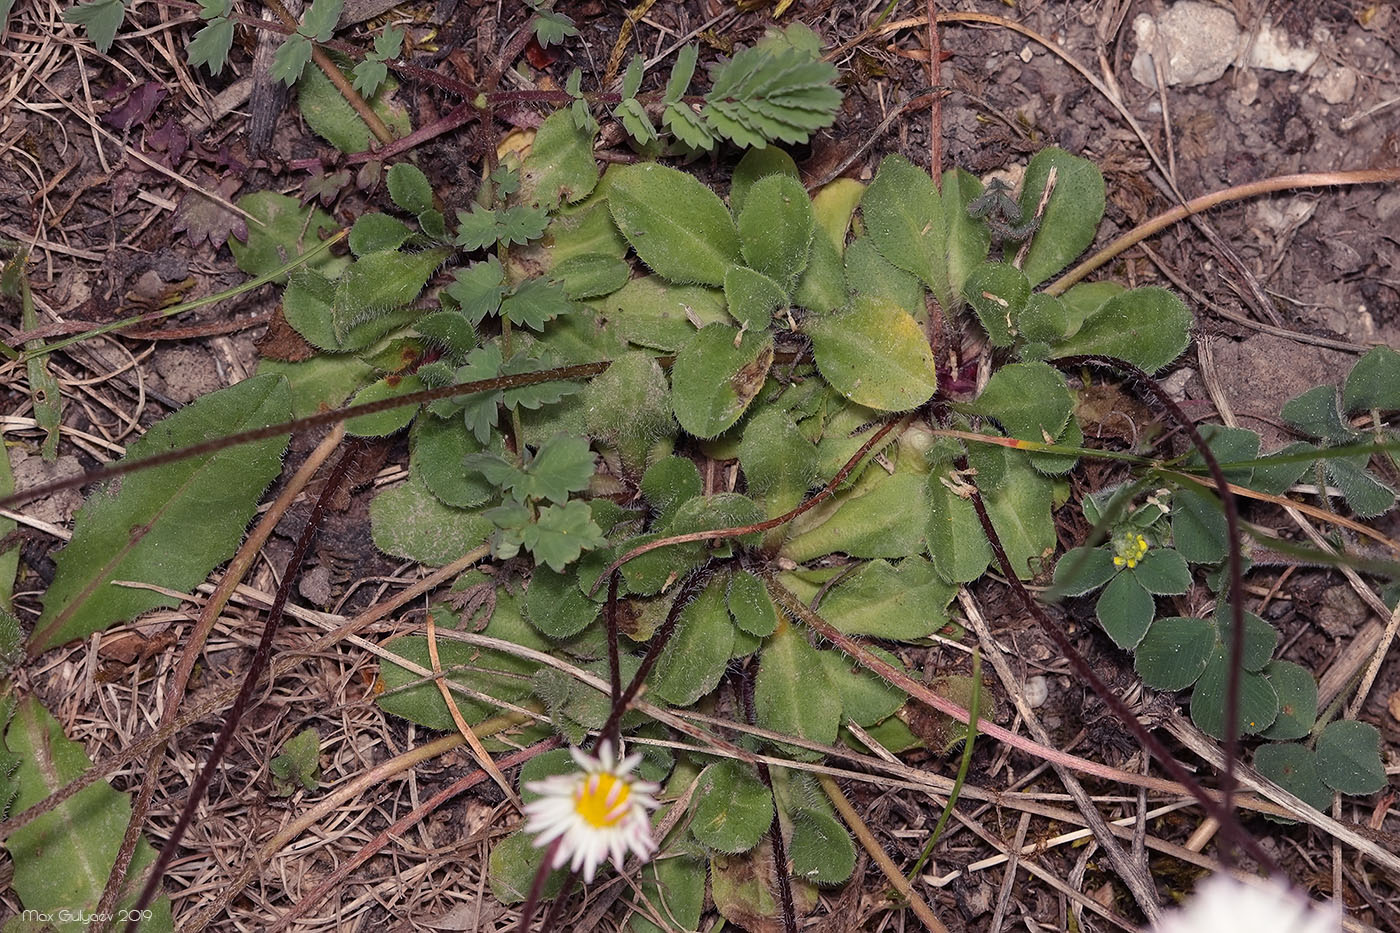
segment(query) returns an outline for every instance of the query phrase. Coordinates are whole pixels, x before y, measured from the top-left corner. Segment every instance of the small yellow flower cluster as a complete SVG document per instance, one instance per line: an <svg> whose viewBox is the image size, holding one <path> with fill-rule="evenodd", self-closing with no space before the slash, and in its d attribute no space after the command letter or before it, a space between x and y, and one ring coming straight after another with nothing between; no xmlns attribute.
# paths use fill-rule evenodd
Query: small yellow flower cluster
<svg viewBox="0 0 1400 933"><path fill-rule="evenodd" d="M1130 569L1135 568L1137 564L1144 556L1148 550L1148 545L1144 535L1138 534L1118 548L1119 553L1113 558L1113 562L1116 567L1126 567Z"/></svg>

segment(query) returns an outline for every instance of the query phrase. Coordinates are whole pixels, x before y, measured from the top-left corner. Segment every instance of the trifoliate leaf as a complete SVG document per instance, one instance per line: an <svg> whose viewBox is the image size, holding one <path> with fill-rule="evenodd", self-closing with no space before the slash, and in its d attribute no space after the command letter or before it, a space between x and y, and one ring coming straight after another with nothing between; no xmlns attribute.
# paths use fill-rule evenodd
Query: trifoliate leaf
<svg viewBox="0 0 1400 933"><path fill-rule="evenodd" d="M485 260L457 270L455 274L455 281L445 288L446 293L458 303L461 311L474 325L478 325L486 316L495 314L500 310L504 288L504 270L494 255Z"/></svg>
<svg viewBox="0 0 1400 933"><path fill-rule="evenodd" d="M499 234L498 240L507 244L523 245L543 235L548 223L547 215L544 209L521 205L517 205L498 213Z"/></svg>
<svg viewBox="0 0 1400 933"><path fill-rule="evenodd" d="M523 544L538 561L546 564L557 573L562 573L567 565L577 559L583 551L605 545L606 541L597 525L593 522L591 510L585 502L575 500L562 505L548 506L540 510L537 521L524 529Z"/></svg>
<svg viewBox="0 0 1400 933"><path fill-rule="evenodd" d="M289 86L296 84L301 77L306 64L312 59L312 47L310 41L300 34L293 34L288 36L275 55L272 71L273 78L282 82Z"/></svg>
<svg viewBox="0 0 1400 933"><path fill-rule="evenodd" d="M527 491L532 498L542 498L557 503L566 502L571 492L584 490L593 476L595 458L586 439L580 437L560 434L546 442L539 450L526 468L529 479Z"/></svg>
<svg viewBox="0 0 1400 933"><path fill-rule="evenodd" d="M566 15L549 10L536 10L533 23L536 41L543 47L562 43L565 38L578 36L579 32L571 18Z"/></svg>
<svg viewBox="0 0 1400 933"><path fill-rule="evenodd" d="M227 61L234 37L233 23L230 19L221 16L210 21L193 36L187 46L186 53L192 66L205 65L211 75L219 75ZM121 4L116 5L121 9Z"/></svg>
<svg viewBox="0 0 1400 933"><path fill-rule="evenodd" d="M501 314L514 324L528 327L537 331L543 330L545 323L563 314L569 313L574 307L562 287L540 278L532 278L521 282L510 296L501 303Z"/></svg>

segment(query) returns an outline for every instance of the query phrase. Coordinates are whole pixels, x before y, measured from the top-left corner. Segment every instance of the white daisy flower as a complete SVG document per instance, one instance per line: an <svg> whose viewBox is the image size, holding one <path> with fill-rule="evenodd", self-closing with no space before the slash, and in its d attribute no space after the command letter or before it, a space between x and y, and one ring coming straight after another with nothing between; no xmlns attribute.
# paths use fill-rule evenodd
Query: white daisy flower
<svg viewBox="0 0 1400 933"><path fill-rule="evenodd" d="M1165 915L1153 929L1153 933L1238 933L1242 930L1258 930L1273 933L1341 933L1341 912L1335 902L1316 902L1284 884L1272 881L1266 886L1246 884L1222 872L1204 881L1183 908Z"/></svg>
<svg viewBox="0 0 1400 933"><path fill-rule="evenodd" d="M656 850L648 812L659 805L654 796L661 788L655 783L638 780L631 773L641 761L640 753L622 757L621 747L615 756L611 743L600 743L596 757L573 747L570 752L580 771L526 784L526 789L541 796L523 808L528 818L525 832L538 834L533 843L542 848L560 839L551 868L558 868L571 861L572 871L581 870L585 884L591 882L600 863L609 859L619 870L628 851L647 862Z"/></svg>

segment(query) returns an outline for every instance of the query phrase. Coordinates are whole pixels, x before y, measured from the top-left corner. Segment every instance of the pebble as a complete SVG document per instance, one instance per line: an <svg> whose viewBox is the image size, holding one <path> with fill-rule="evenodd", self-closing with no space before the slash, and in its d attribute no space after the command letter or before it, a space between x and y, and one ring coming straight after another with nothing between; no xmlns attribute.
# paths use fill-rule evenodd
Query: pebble
<svg viewBox="0 0 1400 933"><path fill-rule="evenodd" d="M1224 8L1192 0L1182 0L1155 19L1147 14L1140 14L1133 23L1137 44L1137 51L1131 63L1131 74L1139 84L1155 90L1157 86L1153 56L1160 47L1167 56L1160 66L1167 86L1194 86L1207 84L1219 79L1236 57L1240 42L1240 33L1233 14Z"/></svg>
<svg viewBox="0 0 1400 933"><path fill-rule="evenodd" d="M1022 686L1023 697L1029 707L1033 709L1041 707L1048 698L1049 687L1047 678L1042 675L1036 675L1027 679Z"/></svg>
<svg viewBox="0 0 1400 933"><path fill-rule="evenodd" d="M1338 66L1329 69L1315 84L1315 90L1328 104L1337 105L1352 100L1356 91L1359 75L1354 69L1344 66Z"/></svg>

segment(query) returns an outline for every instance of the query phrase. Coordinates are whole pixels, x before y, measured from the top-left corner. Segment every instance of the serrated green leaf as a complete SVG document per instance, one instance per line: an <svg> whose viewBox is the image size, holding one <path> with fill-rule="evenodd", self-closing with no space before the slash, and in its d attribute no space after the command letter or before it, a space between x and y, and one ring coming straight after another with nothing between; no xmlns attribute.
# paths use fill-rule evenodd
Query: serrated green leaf
<svg viewBox="0 0 1400 933"><path fill-rule="evenodd" d="M562 43L565 38L578 36L579 32L571 18L561 13L546 9L537 9L532 20L535 36L540 46L545 47Z"/></svg>
<svg viewBox="0 0 1400 933"><path fill-rule="evenodd" d="M1209 620L1180 617L1164 617L1153 622L1135 649L1135 669L1144 682L1156 689L1169 691L1182 690L1194 684L1205 670L1216 644L1216 633Z"/></svg>
<svg viewBox="0 0 1400 933"><path fill-rule="evenodd" d="M597 525L592 520L592 512L586 503L575 500L562 505L551 505L540 510L538 519L524 529L523 543L538 562L543 562L557 572L562 572L567 565L577 560L583 551L605 545L606 541Z"/></svg>
<svg viewBox="0 0 1400 933"><path fill-rule="evenodd" d="M383 62L370 59L366 59L355 65L353 71L353 89L363 96L373 96L388 76L388 68Z"/></svg>
<svg viewBox="0 0 1400 933"><path fill-rule="evenodd" d="M544 209L522 205L516 205L496 212L497 238L500 242L509 245L523 245L542 236L548 224L548 218Z"/></svg>
<svg viewBox="0 0 1400 933"><path fill-rule="evenodd" d="M1288 456L1317 450L1315 446L1304 442L1296 442L1265 455L1262 459L1266 461L1253 466L1250 488L1260 492L1277 495L1282 494L1308 471L1310 464L1307 460L1281 463L1269 463L1267 458Z"/></svg>
<svg viewBox="0 0 1400 933"><path fill-rule="evenodd" d="M433 208L433 191L427 176L419 169L410 163L400 162L390 167L386 175L386 183L391 198L398 207L408 213L417 215Z"/></svg>
<svg viewBox="0 0 1400 933"><path fill-rule="evenodd" d="M1255 751L1254 766L1259 773L1321 812L1326 812L1332 800L1332 792L1323 782L1319 774L1315 753L1310 749L1297 743L1270 743L1261 746Z"/></svg>
<svg viewBox="0 0 1400 933"><path fill-rule="evenodd" d="M30 641L30 650L36 653L75 638L81 638L157 606L176 605L175 599L150 590L114 586L113 580L141 581L184 592L202 582L212 568L233 554L263 490L280 471L286 436L277 437L221 450L134 473L93 493L77 515L72 539L58 555L55 578L43 598L44 608ZM133 461L238 431L276 424L290 417L290 391L285 379L261 375L207 395L156 424L128 447L126 457Z"/></svg>
<svg viewBox="0 0 1400 933"><path fill-rule="evenodd" d="M510 295L502 301L500 314L518 326L525 326L537 331L543 330L546 323L573 310L573 305L563 287L541 278L530 278L518 284Z"/></svg>
<svg viewBox="0 0 1400 933"><path fill-rule="evenodd" d="M1057 148L1048 148L1033 156L1026 170L1019 199L1023 218L1029 219L1035 215L1052 172L1055 176L1054 188L1045 207L1039 228L1033 237L1022 268L1032 285L1038 284L1062 269L1092 243L1105 208L1105 187L1102 174L1094 163Z"/></svg>
<svg viewBox="0 0 1400 933"><path fill-rule="evenodd" d="M234 28L231 20L222 16L213 19L200 29L191 39L186 48L186 52L191 65L196 66L205 65L210 75L217 76L222 72L234 39Z"/></svg>
<svg viewBox="0 0 1400 933"><path fill-rule="evenodd" d="M757 723L768 729L826 745L835 743L841 715L841 696L830 682L818 652L808 643L806 633L782 619L777 629L764 643L754 687L754 705ZM821 754L793 746L782 746L783 752L798 760L817 760Z"/></svg>
<svg viewBox="0 0 1400 933"><path fill-rule="evenodd" d="M114 41L116 33L124 18L126 8L121 0L95 0L63 10L63 20L83 26L99 52L104 53L108 52Z"/></svg>
<svg viewBox="0 0 1400 933"><path fill-rule="evenodd" d="M1143 287L1113 295L1089 318L1072 337L1054 348L1057 355L1097 354L1128 361L1149 373L1155 373L1177 358L1188 345L1192 316L1180 298L1167 290L1155 287Z"/></svg>
<svg viewBox="0 0 1400 933"><path fill-rule="evenodd" d="M718 435L737 421L763 386L773 358L774 346L771 336L764 332L742 332L737 328L713 324L700 329L678 352L672 368L672 402L678 422L688 433L701 438L710 438Z"/></svg>
<svg viewBox="0 0 1400 933"><path fill-rule="evenodd" d="M467 251L474 251L492 246L501 239L500 219L496 211L474 203L467 212L458 210L456 215L458 224L454 240L455 245Z"/></svg>
<svg viewBox="0 0 1400 933"><path fill-rule="evenodd" d="M613 179L607 195L613 218L640 259L656 273L675 283L722 286L726 269L740 260L738 233L731 216L718 196L693 176L654 162L621 167L609 177Z"/></svg>
<svg viewBox="0 0 1400 933"><path fill-rule="evenodd" d="M1262 733L1263 737L1276 741L1299 739L1308 735L1317 721L1318 689L1316 680L1306 668L1289 661L1279 659L1270 661L1262 672L1274 688L1279 700L1280 708L1278 717L1270 727Z"/></svg>
<svg viewBox="0 0 1400 933"><path fill-rule="evenodd" d="M994 346L1004 347L1011 346L1014 341L1013 325L1024 309L1030 296L1030 282L1021 270L1006 262L986 262L971 271L963 286L963 296L973 308Z"/></svg>
<svg viewBox="0 0 1400 933"><path fill-rule="evenodd" d="M682 609L673 636L665 646L651 678L651 690L662 698L678 706L690 705L713 690L718 684L728 664L734 637L734 626L727 609L725 580L717 577L710 580L693 601Z"/></svg>
<svg viewBox="0 0 1400 933"><path fill-rule="evenodd" d="M1229 677L1225 647L1218 645L1197 683L1191 698L1190 713L1193 721L1204 733L1223 741L1225 730L1226 687ZM1268 679L1258 673L1250 671L1238 671L1239 683L1239 735L1257 734L1267 729L1278 716L1278 697Z"/></svg>
<svg viewBox="0 0 1400 933"><path fill-rule="evenodd" d="M861 201L862 215L872 241L886 259L897 267L916 276L933 292L944 308L951 308L951 294L947 265L947 242L942 203L938 191L927 173L897 154L885 157Z"/></svg>
<svg viewBox="0 0 1400 933"><path fill-rule="evenodd" d="M479 324L486 316L497 314L500 308L504 291L504 271L499 261L492 255L483 261L456 270L454 282L445 287L445 292L458 303L462 313L474 324Z"/></svg>
<svg viewBox="0 0 1400 933"><path fill-rule="evenodd" d="M313 0L303 17L298 31L306 37L323 43L331 38L343 7L345 0Z"/></svg>
<svg viewBox="0 0 1400 933"><path fill-rule="evenodd" d="M720 852L735 853L747 851L757 845L772 823L774 810L772 794L759 778L752 766L736 761L722 761L706 768L698 780L691 830L697 840L707 847Z"/></svg>
<svg viewBox="0 0 1400 933"><path fill-rule="evenodd" d="M1144 637L1152 621L1156 606L1151 595L1131 574L1124 572L1115 576L1104 589L1096 604L1096 615L1107 634L1121 648L1133 650Z"/></svg>
<svg viewBox="0 0 1400 933"><path fill-rule="evenodd" d="M85 931L104 890L132 814L129 797L100 780L10 833L4 844L13 863L12 889L26 909L50 915L51 929L71 933ZM68 739L57 721L32 696L19 699L5 735L5 747L20 759L12 780L19 790L12 804L15 812L26 810L85 774L92 765L81 745ZM133 906L156 851L140 837L117 903L118 913ZM162 896L151 907L154 913L141 924L143 929L161 931L173 930L169 899Z"/></svg>
<svg viewBox="0 0 1400 933"><path fill-rule="evenodd" d="M1315 750L1318 773L1324 783L1333 789L1347 794L1362 795L1374 793L1387 785L1387 777L1381 757L1381 738L1379 730L1371 724L1350 720L1339 720L1327 725L1317 739Z"/></svg>
<svg viewBox="0 0 1400 933"><path fill-rule="evenodd" d="M791 292L807 265L815 228L815 222L810 199L800 181L785 174L771 174L757 180L746 194L738 220L741 251L748 266L778 283L785 292Z"/></svg>
<svg viewBox="0 0 1400 933"><path fill-rule="evenodd" d="M575 203L588 196L596 186L599 176L598 166L593 154L594 132L579 129L567 111L556 111L548 116L537 130L530 152L523 161L521 172L521 196L524 201L553 211L562 203Z"/></svg>
<svg viewBox="0 0 1400 933"><path fill-rule="evenodd" d="M556 503L567 502L570 492L585 490L594 473L594 456L585 437L558 435L543 444L526 467L525 473L528 478L525 494L531 498L541 498Z"/></svg>
<svg viewBox="0 0 1400 933"><path fill-rule="evenodd" d="M937 383L933 354L918 322L904 310L887 301L864 298L857 299L850 311L808 320L806 328L812 339L817 365L824 379L841 394L859 404L885 411L904 411L917 407L933 396Z"/></svg>
<svg viewBox="0 0 1400 933"><path fill-rule="evenodd" d="M454 508L439 501L418 477L411 475L407 482L378 494L370 503L371 533L376 546L386 554L438 566L447 564L474 548L484 543L493 530L491 522L477 513Z"/></svg>

